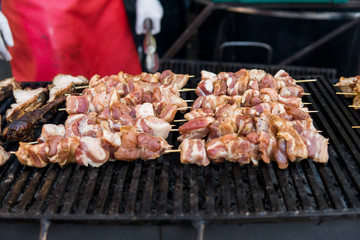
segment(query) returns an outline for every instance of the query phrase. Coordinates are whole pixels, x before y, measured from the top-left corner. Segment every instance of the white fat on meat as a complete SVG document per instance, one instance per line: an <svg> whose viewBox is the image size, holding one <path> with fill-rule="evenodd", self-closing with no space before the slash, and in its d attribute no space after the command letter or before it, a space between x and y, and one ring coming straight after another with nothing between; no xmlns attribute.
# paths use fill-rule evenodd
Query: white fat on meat
<svg viewBox="0 0 360 240"><path fill-rule="evenodd" d="M155 116L152 103L143 103L145 104L137 105L135 106L136 116L137 117Z"/></svg>
<svg viewBox="0 0 360 240"><path fill-rule="evenodd" d="M328 145L329 139L328 139L324 137L320 134L314 131L310 131L306 130L301 133L301 137L302 137L307 147L308 152L308 156L314 160L316 162L325 163L327 162L329 157L328 152Z"/></svg>
<svg viewBox="0 0 360 240"><path fill-rule="evenodd" d="M45 88L30 89L26 88L28 89L13 89L13 93L16 103L12 104L11 103L11 108L6 111L6 119L10 118L13 113L17 111L15 110L20 110L27 111L35 109L41 106L45 100L45 97L48 90Z"/></svg>
<svg viewBox="0 0 360 240"><path fill-rule="evenodd" d="M204 86L207 91L209 92L213 92L213 81L205 81L205 82Z"/></svg>
<svg viewBox="0 0 360 240"><path fill-rule="evenodd" d="M199 166L206 166L210 164L210 161L207 156L206 151L205 145L205 141L201 139L185 139L180 145L179 147L181 151L180 159L181 163L186 164L195 164Z"/></svg>
<svg viewBox="0 0 360 240"><path fill-rule="evenodd" d="M84 85L88 84L88 79L82 76L79 76L75 77L70 75L62 74L57 74L59 75L55 76L52 82L52 86L50 87L49 96L49 101L51 101L55 100L59 92L69 89L73 86Z"/></svg>
<svg viewBox="0 0 360 240"><path fill-rule="evenodd" d="M49 136L60 136L64 137L65 135L65 126L61 124L57 125L53 124L44 124L42 128L42 131L40 136L37 141L40 143L42 142L46 142Z"/></svg>
<svg viewBox="0 0 360 240"><path fill-rule="evenodd" d="M212 79L217 77L217 75L215 73L204 70L202 70L201 73L201 79L207 80L205 79Z"/></svg>
<svg viewBox="0 0 360 240"><path fill-rule="evenodd" d="M31 101L38 95L42 92L47 91L45 88L38 88L36 89L23 89L25 90L19 89L14 89L13 92L14 97L16 102L16 104L12 104L11 108L12 107L14 107L16 105L20 105L28 101Z"/></svg>
<svg viewBox="0 0 360 240"><path fill-rule="evenodd" d="M109 152L104 149L101 145L102 145L102 140L97 138L87 137L81 137L79 147L76 149L75 154L75 158L78 165L85 166L99 167L102 165L108 160L109 156Z"/></svg>
<svg viewBox="0 0 360 240"><path fill-rule="evenodd" d="M159 137L166 139L168 136L171 129L171 127L170 123L169 123L163 119L152 116L142 116L136 120L136 126L140 131L151 134L154 136Z"/></svg>
<svg viewBox="0 0 360 240"><path fill-rule="evenodd" d="M113 132L108 130L103 130L102 137L102 139L105 143L115 147L120 147L121 143L121 133L117 132Z"/></svg>
<svg viewBox="0 0 360 240"><path fill-rule="evenodd" d="M267 73L263 70L255 69L251 69L249 72L249 77L250 81L257 81L259 84L261 80L266 74Z"/></svg>

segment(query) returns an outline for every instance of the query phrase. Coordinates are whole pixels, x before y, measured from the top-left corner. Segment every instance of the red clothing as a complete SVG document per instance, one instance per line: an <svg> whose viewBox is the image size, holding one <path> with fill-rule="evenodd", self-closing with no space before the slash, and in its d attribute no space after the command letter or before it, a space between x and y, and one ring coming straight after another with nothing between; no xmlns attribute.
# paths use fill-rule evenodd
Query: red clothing
<svg viewBox="0 0 360 240"><path fill-rule="evenodd" d="M141 69L133 39L122 0L98 0L94 1L82 0L2 0L2 11L7 18L14 38L14 47L8 48L13 58L11 64L13 75L17 81L51 81L54 76L60 73L76 75L83 75L88 78L95 74L103 75L117 74L120 70L132 74L140 73Z"/></svg>

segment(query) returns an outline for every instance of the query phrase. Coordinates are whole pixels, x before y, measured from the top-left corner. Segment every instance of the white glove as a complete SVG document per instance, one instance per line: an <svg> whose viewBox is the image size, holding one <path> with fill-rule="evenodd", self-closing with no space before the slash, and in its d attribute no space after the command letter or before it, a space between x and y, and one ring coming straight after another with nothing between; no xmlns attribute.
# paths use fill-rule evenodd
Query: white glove
<svg viewBox="0 0 360 240"><path fill-rule="evenodd" d="M149 17L152 21L152 29L151 33L154 35L160 32L161 27L160 23L163 16L163 8L159 0L137 0L136 3L136 34L140 35L141 34L145 34L144 27L144 20Z"/></svg>
<svg viewBox="0 0 360 240"><path fill-rule="evenodd" d="M1 40L0 38L0 59L3 59L7 61L10 61L12 58L5 45L5 42L8 47L13 47L14 45L13 37L7 20L5 16L4 16L2 12L0 12L0 30L2 38Z"/></svg>

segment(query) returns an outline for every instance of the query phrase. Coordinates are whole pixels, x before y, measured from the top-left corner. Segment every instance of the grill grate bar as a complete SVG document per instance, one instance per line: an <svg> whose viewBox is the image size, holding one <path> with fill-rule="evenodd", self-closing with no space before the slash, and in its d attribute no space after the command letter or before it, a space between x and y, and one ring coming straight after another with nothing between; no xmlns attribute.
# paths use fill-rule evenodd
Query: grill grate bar
<svg viewBox="0 0 360 240"><path fill-rule="evenodd" d="M19 176L14 184L13 188L8 192L8 196L6 197L5 198L4 204L1 206L0 211L1 212L6 212L11 211L12 206L16 204L16 202L20 195L23 189L26 184L32 173L32 169L30 168L23 167L23 171L19 174Z"/></svg>
<svg viewBox="0 0 360 240"><path fill-rule="evenodd" d="M270 201L271 211L275 211L276 212L281 210L279 202L279 195L274 188L274 185L278 184L276 179L272 178L270 172L270 168L266 165L264 163L260 163L260 167L262 174L264 178L265 188Z"/></svg>
<svg viewBox="0 0 360 240"><path fill-rule="evenodd" d="M309 195L307 194L310 194L309 191L305 190L307 189L307 183L305 183L305 181L301 176L297 168L299 165L298 163L294 164L290 164L289 167L289 171L291 176L294 181L294 185L297 192L297 194L300 198L302 205L303 210L313 210L314 208L312 201Z"/></svg>
<svg viewBox="0 0 360 240"><path fill-rule="evenodd" d="M54 184L54 189L50 197L50 200L48 201L48 206L46 206L47 204L45 204L44 208L46 208L46 213L49 214L53 214L57 212L61 199L63 195L68 182L69 182L72 173L74 168L74 166L66 166L66 167L62 169L58 176L58 178L55 185Z"/></svg>
<svg viewBox="0 0 360 240"><path fill-rule="evenodd" d="M254 203L254 207L256 212L260 212L263 211L262 202L263 197L261 195L259 188L259 183L257 178L257 174L254 168L256 168L256 167L248 165L246 167L248 174L248 175L252 198Z"/></svg>
<svg viewBox="0 0 360 240"><path fill-rule="evenodd" d="M205 194L206 212L208 214L213 214L215 211L214 189L213 185L213 181L212 166L208 166L210 167L205 168Z"/></svg>
<svg viewBox="0 0 360 240"><path fill-rule="evenodd" d="M227 175L226 163L221 163L223 164L219 164L220 175L220 179L221 197L221 206L223 214L228 214L230 211L230 196L228 180Z"/></svg>
<svg viewBox="0 0 360 240"><path fill-rule="evenodd" d="M140 177L141 170L142 166L142 162L138 161L137 161L135 165L135 169L134 169L130 184L129 193L125 209L125 214L133 214L135 210L135 203L138 190L138 188Z"/></svg>
<svg viewBox="0 0 360 240"><path fill-rule="evenodd" d="M178 160L176 164L174 164L175 168L175 174L176 178L175 180L175 184L174 201L175 199L174 206L174 213L175 215L179 215L183 213L182 209L183 205L183 173L182 164Z"/></svg>
<svg viewBox="0 0 360 240"><path fill-rule="evenodd" d="M129 164L121 164L121 167L115 183L114 193L114 194L109 205L109 209L108 213L111 214L118 214L120 209L120 205L122 198L122 194L125 181L126 173L128 170L128 168Z"/></svg>
<svg viewBox="0 0 360 240"><path fill-rule="evenodd" d="M167 203L168 197L168 193L169 173L169 169L170 161L165 161L164 158L161 158L162 166L161 176L159 186L159 204L157 212L157 214L165 214L166 212Z"/></svg>
<svg viewBox="0 0 360 240"><path fill-rule="evenodd" d="M85 169L80 167L81 166L76 166L74 169L74 174L69 181L69 183L65 192L63 199L64 199L64 203L61 209L61 212L67 214L71 212L73 207L74 207L76 197L80 190L80 187L84 177L85 173Z"/></svg>
<svg viewBox="0 0 360 240"><path fill-rule="evenodd" d="M342 196L343 194L338 192L340 191L333 186L337 183L334 183L331 176L330 177L329 169L325 167L321 166L319 166L318 169L319 173L320 173L324 183L329 194L332 202L334 206L334 208L339 209L345 208L346 206L346 204L344 200L343 202Z"/></svg>
<svg viewBox="0 0 360 240"><path fill-rule="evenodd" d="M322 184L321 179L317 180L316 173L312 170L309 162L312 160L306 160L301 162L301 163L306 174L307 180L310 184L309 185L314 196L314 197L319 209L323 210L328 208L327 202L324 196L326 193Z"/></svg>
<svg viewBox="0 0 360 240"><path fill-rule="evenodd" d="M15 206L14 211L25 211L27 206L29 205L31 200L39 186L39 184L41 181L41 179L43 176L44 169L35 169L31 180L26 189L18 205Z"/></svg>
<svg viewBox="0 0 360 240"><path fill-rule="evenodd" d="M0 199L2 199L3 200L6 195L11 187L13 183L17 178L16 176L21 169L22 169L22 165L18 162L14 156L12 156L9 160L8 164L10 165L6 172L0 176L4 176L5 177L1 179L0 192Z"/></svg>
<svg viewBox="0 0 360 240"><path fill-rule="evenodd" d="M100 189L98 194L98 198L95 205L94 209L94 213L97 214L101 214L103 211L106 199L107 199L109 191L112 178L115 167L114 164L110 163L107 166L104 176L104 177L102 180Z"/></svg>
<svg viewBox="0 0 360 240"><path fill-rule="evenodd" d="M190 210L190 214L193 215L197 215L199 210L198 195L197 175L197 168L199 167L191 165L193 166L190 166L190 170L189 187L190 187L189 192Z"/></svg>
<svg viewBox="0 0 360 240"><path fill-rule="evenodd" d="M33 204L30 208L29 211L30 214L40 214L41 210L41 208L43 205L55 181L58 176L59 172L59 168L54 165L51 165L48 169L48 173L46 177L43 178L44 183L43 184L40 189L34 203ZM45 182L44 180L45 178L46 180Z"/></svg>
<svg viewBox="0 0 360 240"><path fill-rule="evenodd" d="M288 211L296 211L297 209L297 207L295 201L297 199L296 194L292 187L290 185L289 180L291 180L287 177L288 175L288 170L283 170L277 169L277 166L275 166L276 171L275 171L278 178L278 180L282 193L286 207Z"/></svg>
<svg viewBox="0 0 360 240"><path fill-rule="evenodd" d="M144 215L149 213L151 208L151 201L154 187L155 169L155 161L151 161L147 162L149 166L148 167L146 182L145 189L144 187L144 192L142 202L142 207L141 211Z"/></svg>
<svg viewBox="0 0 360 240"><path fill-rule="evenodd" d="M247 212L249 211L249 207L247 203L246 193L245 189L246 189L245 183L243 182L239 164L233 164L234 175L235 179L235 184L236 190L237 188L236 194L238 209L239 213L245 210Z"/></svg>
<svg viewBox="0 0 360 240"><path fill-rule="evenodd" d="M91 198L93 195L97 179L98 179L99 175L99 168L89 168L86 175L85 176L85 180L87 176L87 181L84 180L82 184L83 192L81 196L78 208L76 210L78 213L83 214L87 213Z"/></svg>

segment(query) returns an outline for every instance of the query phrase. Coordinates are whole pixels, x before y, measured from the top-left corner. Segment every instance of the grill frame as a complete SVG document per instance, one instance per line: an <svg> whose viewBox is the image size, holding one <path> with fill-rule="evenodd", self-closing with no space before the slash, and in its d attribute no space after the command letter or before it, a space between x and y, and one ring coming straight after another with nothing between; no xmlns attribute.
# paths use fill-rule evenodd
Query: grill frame
<svg viewBox="0 0 360 240"><path fill-rule="evenodd" d="M330 137L329 153L331 157L328 165L316 164L309 160L291 164L287 170L279 170L274 163L267 165L261 163L259 167L249 166L240 166L232 163L212 164L206 168L179 164L178 154L170 154L153 161L117 162L110 162L99 168L88 168L71 165L62 168L52 165L42 169L38 169L21 166L14 157L0 169L0 217L2 221L38 221L43 223L44 219L57 222L118 223L173 223L194 222L198 223L197 228L204 223L229 223L270 222L356 218L360 216L360 159L356 158L360 152L360 148L356 144L360 137L356 130L351 129L351 125L360 124L357 111L344 107L351 101L335 94L336 89L332 85L336 80L336 70L298 67L285 67L292 77L317 78L318 82L302 84L306 92L311 92L312 96L304 96L304 101L313 103L312 108L321 110L316 114L311 114L317 127L326 137ZM161 63L162 69L170 69L180 73L199 74L201 69L218 72L219 64L210 62L196 62L176 60ZM261 68L273 74L281 67L237 64L221 64L223 71L235 71L240 68ZM2 115L13 99L3 100L0 110ZM67 117L63 112L54 118L53 123L61 123ZM16 150L16 144L5 143L6 150ZM189 99L194 98L195 94L187 91L183 97ZM178 134L171 133L170 139L174 140ZM38 87L42 84L31 84L31 87ZM196 78L190 81L195 84ZM179 144L174 142L175 149Z"/></svg>

